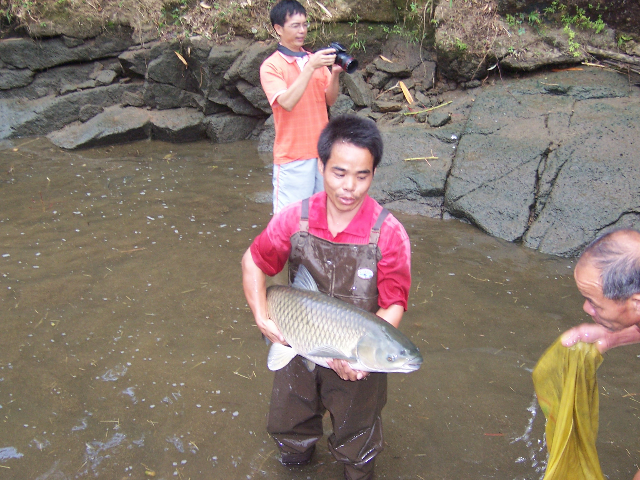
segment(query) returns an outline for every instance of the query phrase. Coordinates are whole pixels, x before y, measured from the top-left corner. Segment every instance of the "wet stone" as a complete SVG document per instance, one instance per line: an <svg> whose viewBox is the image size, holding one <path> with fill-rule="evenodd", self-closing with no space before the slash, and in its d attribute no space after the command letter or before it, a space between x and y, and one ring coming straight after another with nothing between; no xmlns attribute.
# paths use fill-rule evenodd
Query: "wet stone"
<svg viewBox="0 0 640 480"><path fill-rule="evenodd" d="M117 76L116 72L112 70L104 70L97 75L95 81L97 86L98 85L108 85L112 83Z"/></svg>
<svg viewBox="0 0 640 480"><path fill-rule="evenodd" d="M394 76L399 77L408 77L411 75L411 71L405 64L399 63L393 63L385 61L381 58L377 58L374 62L375 67L380 71L385 72Z"/></svg>
<svg viewBox="0 0 640 480"><path fill-rule="evenodd" d="M99 114L105 110L102 106L94 105L84 105L80 110L79 115L79 119L81 122L85 122Z"/></svg>
<svg viewBox="0 0 640 480"><path fill-rule="evenodd" d="M445 125L451 121L451 115L449 112L437 111L433 111L428 117L428 122L431 127L441 127Z"/></svg>
<svg viewBox="0 0 640 480"><path fill-rule="evenodd" d="M371 107L374 112L386 113L393 112L398 112L402 110L403 106L400 103L381 101L374 101Z"/></svg>

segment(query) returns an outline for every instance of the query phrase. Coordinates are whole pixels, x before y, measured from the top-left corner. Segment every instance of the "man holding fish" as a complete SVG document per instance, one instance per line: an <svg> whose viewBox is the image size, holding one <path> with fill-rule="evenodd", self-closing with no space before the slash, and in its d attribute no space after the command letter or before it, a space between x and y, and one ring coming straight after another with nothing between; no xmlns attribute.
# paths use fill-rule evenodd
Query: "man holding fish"
<svg viewBox="0 0 640 480"><path fill-rule="evenodd" d="M345 479L372 479L375 457L383 448L381 411L386 402L387 386L386 371L410 371L419 368L422 359L414 345L396 329L407 307L410 284L410 243L407 233L397 219L368 195L376 167L382 158L382 138L373 121L355 116L342 116L331 120L320 136L318 168L323 178L325 191L290 205L274 216L267 227L254 241L242 259L244 291L256 322L264 336L274 344L269 356L269 368L276 369L267 429L279 446L283 465L302 465L310 462L316 443L322 435L322 417L326 409L330 411L334 430L329 439L329 448L336 459L344 464ZM283 269L288 260L292 294L321 296L303 300L286 297L283 309L275 308L275 291L267 297L266 276L273 276ZM337 298L350 304L343 308Z"/></svg>

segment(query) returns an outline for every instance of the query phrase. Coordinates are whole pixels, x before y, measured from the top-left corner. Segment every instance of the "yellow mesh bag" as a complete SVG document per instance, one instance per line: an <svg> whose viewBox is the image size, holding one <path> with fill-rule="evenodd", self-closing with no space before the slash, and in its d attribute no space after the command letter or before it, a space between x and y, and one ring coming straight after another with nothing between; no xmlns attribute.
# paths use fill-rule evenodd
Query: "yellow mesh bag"
<svg viewBox="0 0 640 480"><path fill-rule="evenodd" d="M596 371L603 359L595 345L581 342L570 348L562 347L559 337L547 350L539 360L533 372L533 380L538 402L547 420L545 431L546 442L549 455L544 480L604 480L596 450L599 416L599 403Z"/></svg>

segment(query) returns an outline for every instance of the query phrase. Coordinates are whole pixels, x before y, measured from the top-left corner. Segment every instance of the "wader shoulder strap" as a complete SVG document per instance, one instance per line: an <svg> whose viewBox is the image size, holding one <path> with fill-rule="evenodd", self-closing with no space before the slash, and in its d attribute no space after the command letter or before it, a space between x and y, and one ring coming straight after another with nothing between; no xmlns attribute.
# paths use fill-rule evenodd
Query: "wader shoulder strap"
<svg viewBox="0 0 640 480"><path fill-rule="evenodd" d="M302 249L303 245L306 241L309 234L309 199L307 198L302 200L301 207L301 212L299 224L298 240L297 245L298 249Z"/></svg>
<svg viewBox="0 0 640 480"><path fill-rule="evenodd" d="M309 198L305 198L307 199L302 200L301 207L300 224L300 232L305 232L305 237L308 232L309 228Z"/></svg>
<svg viewBox="0 0 640 480"><path fill-rule="evenodd" d="M377 245L380 235L380 230L383 223L386 218L390 212L385 208L383 208L378 217L370 233L369 244L373 246Z"/></svg>

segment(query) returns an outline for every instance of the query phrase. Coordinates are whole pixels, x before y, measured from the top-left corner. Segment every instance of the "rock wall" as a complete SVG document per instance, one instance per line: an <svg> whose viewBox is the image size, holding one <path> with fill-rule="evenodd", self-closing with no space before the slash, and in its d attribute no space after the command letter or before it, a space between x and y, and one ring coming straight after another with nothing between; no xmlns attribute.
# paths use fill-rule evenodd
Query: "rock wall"
<svg viewBox="0 0 640 480"><path fill-rule="evenodd" d="M58 146L68 149L149 138L171 141L189 141L208 138L216 142L230 142L248 138L271 112L259 86L258 75L254 67L273 51L273 44L237 39L228 45L217 46L196 36L184 42L154 42L136 45L129 30L107 32L91 40L81 40L64 37L42 40L19 38L0 41L0 139L34 135L46 135Z"/></svg>
<svg viewBox="0 0 640 480"><path fill-rule="evenodd" d="M262 137L260 150L272 150L273 124L265 121L271 116L271 108L260 86L259 67L263 60L275 50L276 41L255 42L239 37L221 45L197 36L181 41L136 43L129 29L120 29L86 40L65 37L37 40L29 38L13 38L0 41L0 139L46 134L55 145L69 149L151 138L172 141L189 141L208 138L214 142L227 142ZM384 48L388 61L379 60L352 75L343 74L344 94L331 111L335 114L366 108L365 113L377 120L390 121L402 110L403 95L397 83L402 79L413 95L424 99L435 83L435 63L428 52L397 39L389 42Z"/></svg>

